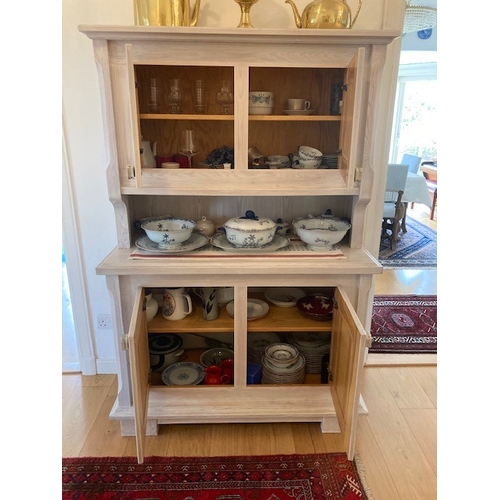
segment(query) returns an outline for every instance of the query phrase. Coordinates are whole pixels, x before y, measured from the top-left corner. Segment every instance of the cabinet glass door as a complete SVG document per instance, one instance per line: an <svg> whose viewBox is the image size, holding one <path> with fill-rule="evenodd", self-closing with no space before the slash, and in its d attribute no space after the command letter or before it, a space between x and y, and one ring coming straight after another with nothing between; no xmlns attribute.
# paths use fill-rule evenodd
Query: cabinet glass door
<svg viewBox="0 0 500 500"><path fill-rule="evenodd" d="M191 168L223 168L223 163L232 163L234 146L234 72L232 67L210 66L181 66L135 65L135 70L138 116L141 141L147 141L154 153L156 163L155 167L161 167L163 163L179 163L180 168L189 168L191 155ZM193 148L181 144L184 130L192 130ZM142 164L147 159L143 155Z"/></svg>

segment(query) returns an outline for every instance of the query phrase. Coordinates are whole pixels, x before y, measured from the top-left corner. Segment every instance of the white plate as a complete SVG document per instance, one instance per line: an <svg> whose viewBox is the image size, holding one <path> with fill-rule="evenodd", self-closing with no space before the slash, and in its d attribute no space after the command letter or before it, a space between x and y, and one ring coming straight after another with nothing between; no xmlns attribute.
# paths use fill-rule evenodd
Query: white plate
<svg viewBox="0 0 500 500"><path fill-rule="evenodd" d="M310 115L315 112L314 111L314 110L309 109L307 110L284 110L283 112L288 115Z"/></svg>
<svg viewBox="0 0 500 500"><path fill-rule="evenodd" d="M275 288L269 288L265 290L264 294L266 299L277 306L282 307L292 307L296 305L297 300L301 298L306 296L306 294L301 288L295 288L277 287Z"/></svg>
<svg viewBox="0 0 500 500"><path fill-rule="evenodd" d="M197 385L201 383L205 376L204 366L191 362L180 362L170 366L163 371L161 376L163 383L170 386L175 385Z"/></svg>
<svg viewBox="0 0 500 500"><path fill-rule="evenodd" d="M218 234L212 237L212 245L216 247L224 250L229 252L240 253L264 253L273 252L289 245L290 241L288 237L284 237L279 235L275 235L272 241L266 245L262 247L258 248L239 248L235 247L229 242L224 234Z"/></svg>
<svg viewBox="0 0 500 500"><path fill-rule="evenodd" d="M170 249L159 248L157 243L153 242L146 236L141 237L136 240L135 244L138 249L152 253L163 254L181 253L195 250L204 246L209 242L209 238L200 233L193 233L190 238L182 243L177 247Z"/></svg>
<svg viewBox="0 0 500 500"><path fill-rule="evenodd" d="M264 317L269 311L269 305L264 301L257 299L250 299L250 297L247 301L247 320L253 320ZM230 301L226 306L227 313L232 317L234 317L234 301Z"/></svg>

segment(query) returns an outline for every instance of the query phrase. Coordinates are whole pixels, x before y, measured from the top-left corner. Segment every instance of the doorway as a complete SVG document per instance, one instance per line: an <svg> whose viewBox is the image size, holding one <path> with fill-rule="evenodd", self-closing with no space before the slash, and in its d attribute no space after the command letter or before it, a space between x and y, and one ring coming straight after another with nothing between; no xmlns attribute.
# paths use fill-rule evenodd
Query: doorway
<svg viewBox="0 0 500 500"><path fill-rule="evenodd" d="M67 268L65 251L63 245L62 250L62 373L81 372L80 362L72 307Z"/></svg>

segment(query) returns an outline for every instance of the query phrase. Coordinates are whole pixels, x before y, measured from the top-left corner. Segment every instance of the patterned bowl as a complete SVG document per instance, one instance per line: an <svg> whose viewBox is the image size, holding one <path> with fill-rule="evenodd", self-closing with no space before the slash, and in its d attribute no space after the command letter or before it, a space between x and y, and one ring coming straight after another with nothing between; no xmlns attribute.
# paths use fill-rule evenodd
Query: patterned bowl
<svg viewBox="0 0 500 500"><path fill-rule="evenodd" d="M276 366L283 367L289 366L296 362L299 355L299 351L293 346L289 344L283 343L274 343L266 347L264 354L266 359L272 364Z"/></svg>
<svg viewBox="0 0 500 500"><path fill-rule="evenodd" d="M315 251L328 250L341 241L351 227L351 224L337 218L310 217L312 218L303 218L294 220L292 224L295 232L304 243L306 243L308 248Z"/></svg>
<svg viewBox="0 0 500 500"><path fill-rule="evenodd" d="M170 218L165 218L160 220L150 221L142 224L141 227L146 233L149 239L158 244L158 247L165 249L174 248L180 245L191 237L193 230L196 226L196 222L188 219Z"/></svg>
<svg viewBox="0 0 500 500"><path fill-rule="evenodd" d="M310 319L321 321L331 320L333 318L334 300L326 296L317 294L319 295L310 295L302 298L297 301L297 307L304 316Z"/></svg>

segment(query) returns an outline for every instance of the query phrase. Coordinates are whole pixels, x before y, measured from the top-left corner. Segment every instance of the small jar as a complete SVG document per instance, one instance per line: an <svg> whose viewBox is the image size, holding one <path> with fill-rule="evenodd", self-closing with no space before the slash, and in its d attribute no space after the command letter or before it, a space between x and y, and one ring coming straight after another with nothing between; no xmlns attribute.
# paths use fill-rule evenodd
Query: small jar
<svg viewBox="0 0 500 500"><path fill-rule="evenodd" d="M215 232L215 226L213 222L209 220L208 221L204 215L202 219L196 222L196 229L201 233L208 237L211 237Z"/></svg>

